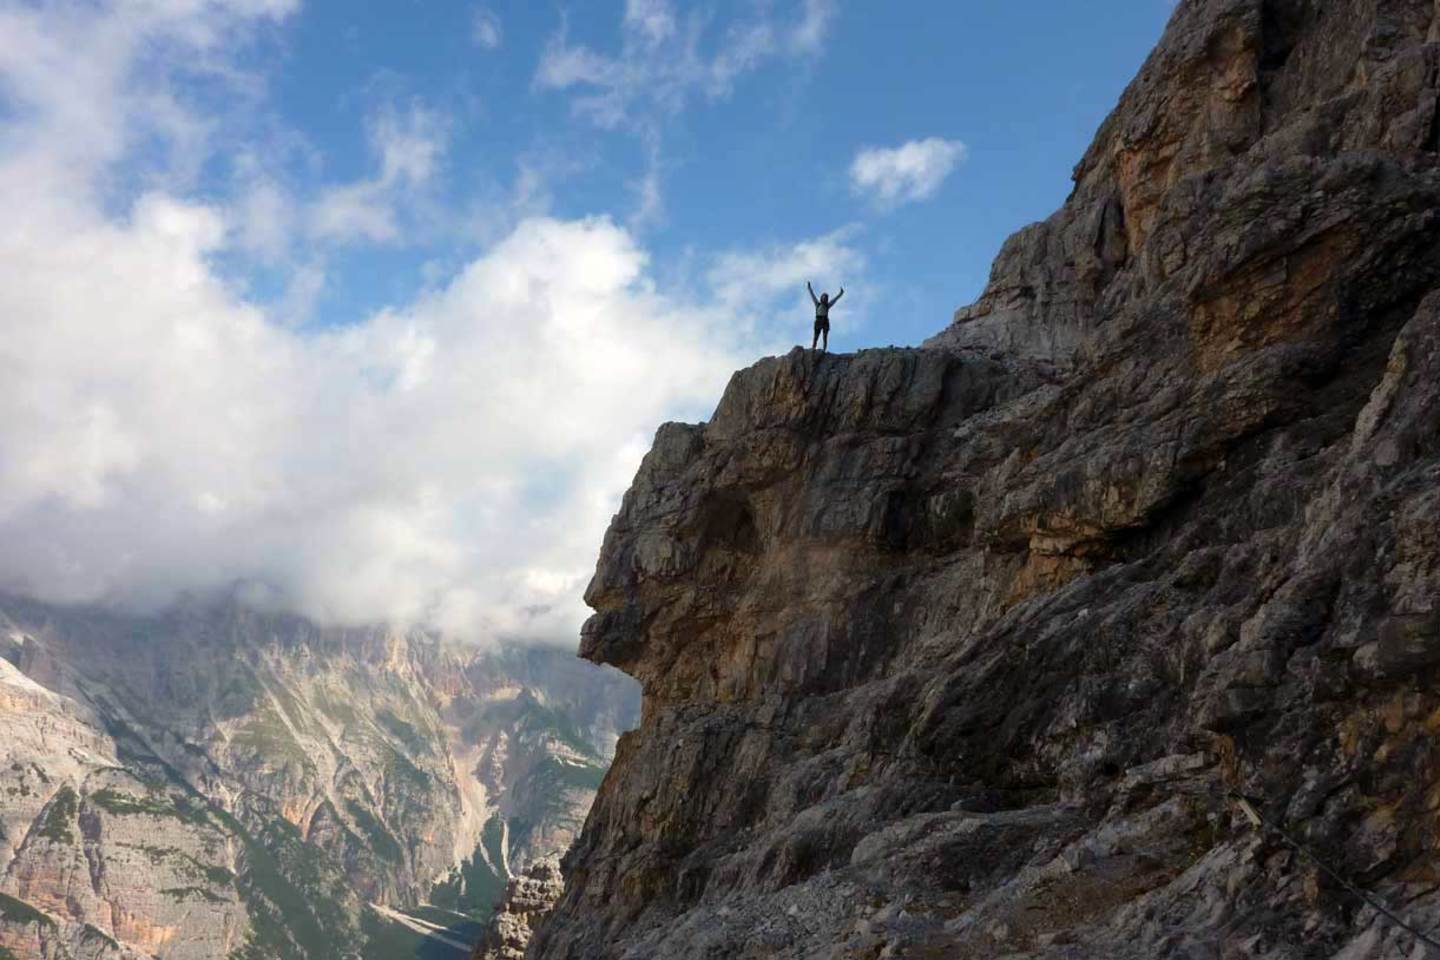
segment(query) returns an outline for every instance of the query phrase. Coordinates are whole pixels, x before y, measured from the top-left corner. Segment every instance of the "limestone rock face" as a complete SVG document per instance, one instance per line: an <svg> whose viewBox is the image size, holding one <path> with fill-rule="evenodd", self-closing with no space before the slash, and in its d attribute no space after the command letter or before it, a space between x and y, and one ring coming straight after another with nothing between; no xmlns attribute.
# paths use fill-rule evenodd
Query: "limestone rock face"
<svg viewBox="0 0 1440 960"><path fill-rule="evenodd" d="M423 930L466 945L511 877L564 851L580 828L619 731L634 722L633 684L613 671L601 672L558 650L471 650L416 631L321 629L300 618L261 614L234 604L201 604L146 618L0 598L0 948L0 960L60 957L271 960L396 957L397 944ZM418 920L394 912L429 905Z"/></svg>
<svg viewBox="0 0 1440 960"><path fill-rule="evenodd" d="M1232 790L1423 930L1440 925L1437 807L1440 790L1440 334L1440 9L1430 0L1182 0L1162 41L1076 168L1076 190L1061 211L1006 243L983 298L922 349L825 356L798 350L736 374L710 423L662 427L604 541L581 653L638 677L644 692L641 728L623 737L584 830L565 860L566 893L532 940L531 960L746 957L1363 958L1419 955L1413 939L1238 812Z"/></svg>
<svg viewBox="0 0 1440 960"><path fill-rule="evenodd" d="M557 863L550 861L541 861L531 866L523 876L510 878L504 896L487 924L485 935L472 952L472 960L523 960L535 926L554 906L564 890L563 878Z"/></svg>

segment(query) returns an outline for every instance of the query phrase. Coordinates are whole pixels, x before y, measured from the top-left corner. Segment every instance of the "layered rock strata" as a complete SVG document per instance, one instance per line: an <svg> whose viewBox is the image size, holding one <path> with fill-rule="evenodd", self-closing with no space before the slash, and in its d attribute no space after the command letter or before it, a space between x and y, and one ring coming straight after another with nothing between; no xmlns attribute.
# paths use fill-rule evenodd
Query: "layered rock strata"
<svg viewBox="0 0 1440 960"><path fill-rule="evenodd" d="M472 953L472 960L523 960L535 927L553 908L563 892L563 878L557 863L542 860L532 866L523 876L510 878L503 896L486 926L485 934Z"/></svg>
<svg viewBox="0 0 1440 960"><path fill-rule="evenodd" d="M425 945L422 931L467 944L510 878L568 848L585 816L618 732L633 721L631 682L552 650L477 651L416 631L321 629L299 618L260 614L233 604L201 604L146 618L48 607L8 597L0 605L0 960L59 957L272 960L402 956ZM395 911L415 908L421 916L397 918Z"/></svg>
<svg viewBox="0 0 1440 960"><path fill-rule="evenodd" d="M630 672L644 687L643 724L625 737L565 869L567 890L529 948L534 960L734 957L1361 958L1418 955L1415 939L1284 843L1255 829L1230 798L1238 791L1330 866L1425 929L1440 925L1440 750L1440 161L1440 9L1430 0L1181 0L1163 38L1075 171L1075 190L1062 210L1007 242L984 295L922 349L825 356L798 350L737 373L708 424L663 426L607 536L592 585L582 655Z"/></svg>

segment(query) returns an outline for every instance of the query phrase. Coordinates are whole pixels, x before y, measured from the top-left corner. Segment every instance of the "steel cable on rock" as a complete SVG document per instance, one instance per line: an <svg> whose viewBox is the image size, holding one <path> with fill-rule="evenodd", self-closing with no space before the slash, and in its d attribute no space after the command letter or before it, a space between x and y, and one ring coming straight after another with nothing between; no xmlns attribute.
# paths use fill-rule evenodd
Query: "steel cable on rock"
<svg viewBox="0 0 1440 960"><path fill-rule="evenodd" d="M1286 830L1263 817L1248 798L1236 791L1231 791L1229 795L1252 825L1263 835L1267 830L1277 835L1288 845L1309 859L1322 871L1346 890L1388 918L1440 955L1440 942L1414 926L1380 901L1376 897L1352 883L1318 856L1304 844L1292 837Z"/></svg>

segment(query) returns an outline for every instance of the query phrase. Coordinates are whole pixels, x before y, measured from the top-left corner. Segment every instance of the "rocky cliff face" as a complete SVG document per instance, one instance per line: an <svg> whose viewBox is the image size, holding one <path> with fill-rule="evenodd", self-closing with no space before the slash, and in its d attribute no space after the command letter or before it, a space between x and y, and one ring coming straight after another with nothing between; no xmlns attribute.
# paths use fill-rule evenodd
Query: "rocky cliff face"
<svg viewBox="0 0 1440 960"><path fill-rule="evenodd" d="M581 654L639 678L644 695L642 727L624 737L582 835L565 862L567 891L531 946L531 958L870 957L1416 957L1414 939L1280 841L1255 830L1228 796L1235 789L1344 875L1428 929L1440 924L1440 751L1440 243L1440 7L1430 0L1182 0L1164 37L1075 171L1076 188L1063 210L1007 242L983 297L923 348L826 357L798 350L736 374L710 423L663 426L607 536L593 583Z"/></svg>
<svg viewBox="0 0 1440 960"><path fill-rule="evenodd" d="M504 894L487 924L484 935L477 943L472 953L472 960L523 960L535 928L552 909L563 893L564 883L558 864L541 860L530 867L526 874L509 880Z"/></svg>
<svg viewBox="0 0 1440 960"><path fill-rule="evenodd" d="M301 619L261 615L235 605L198 605L149 619L46 607L14 599L4 601L0 656L0 958L61 957L259 958L400 957L414 955L425 934L460 958L510 877L565 850L578 831L620 730L633 721L630 682L555 651L507 650L476 653L416 632L319 629Z"/></svg>

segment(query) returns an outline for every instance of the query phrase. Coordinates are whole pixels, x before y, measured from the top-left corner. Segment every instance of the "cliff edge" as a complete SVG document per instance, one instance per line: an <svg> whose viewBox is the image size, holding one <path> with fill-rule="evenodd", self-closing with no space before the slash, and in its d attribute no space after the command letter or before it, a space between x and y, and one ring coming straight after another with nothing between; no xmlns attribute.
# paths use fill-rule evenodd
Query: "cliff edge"
<svg viewBox="0 0 1440 960"><path fill-rule="evenodd" d="M1428 930L1439 924L1440 685L1440 7L1431 0L1182 0L1163 38L1075 171L1075 191L1060 212L1007 241L983 297L922 348L827 356L797 350L736 374L710 423L662 427L608 533L592 586L581 654L635 675L645 691L641 728L624 736L581 836L565 860L566 892L529 947L531 958L871 957L1360 958L1412 955L1416 940L1273 835L1255 830L1230 797L1236 790L1338 872Z"/></svg>

